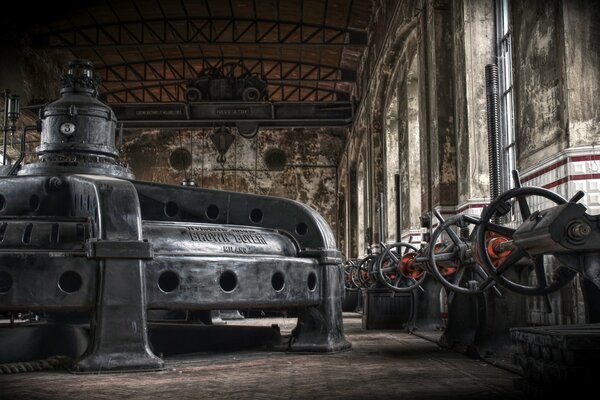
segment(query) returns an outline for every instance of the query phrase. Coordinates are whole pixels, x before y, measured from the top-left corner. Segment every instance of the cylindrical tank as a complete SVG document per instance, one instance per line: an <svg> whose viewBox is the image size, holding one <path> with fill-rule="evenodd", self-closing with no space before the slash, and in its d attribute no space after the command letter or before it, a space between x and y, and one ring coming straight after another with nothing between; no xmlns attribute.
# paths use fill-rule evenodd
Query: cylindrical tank
<svg viewBox="0 0 600 400"><path fill-rule="evenodd" d="M30 175L67 173L100 174L132 179L133 175L128 168L118 161L119 152L115 145L116 118L111 108L97 99L97 90L98 80L93 74L93 64L86 60L73 60L69 65L66 73L61 78L62 87L60 98L45 107L42 114L42 123L41 144L36 150L38 161L23 167L18 175Z"/></svg>

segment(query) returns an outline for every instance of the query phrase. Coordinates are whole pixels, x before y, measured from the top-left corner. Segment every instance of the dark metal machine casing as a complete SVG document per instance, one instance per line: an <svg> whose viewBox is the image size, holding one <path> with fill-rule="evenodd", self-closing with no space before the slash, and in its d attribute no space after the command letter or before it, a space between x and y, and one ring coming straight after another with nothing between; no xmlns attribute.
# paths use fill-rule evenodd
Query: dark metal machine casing
<svg viewBox="0 0 600 400"><path fill-rule="evenodd" d="M299 309L298 323L290 343L291 351L339 351L350 347L343 334L341 304L343 289L340 252L336 249L333 233L321 216L308 207L291 200L246 194L134 181L129 170L119 162L114 144L114 117L109 108L95 99L95 86L89 62L75 60L63 80L62 98L44 109L42 143L38 150L39 161L21 168L18 176L0 178L0 312L25 311L89 314L91 332L87 351L73 366L74 371L85 372L159 368L164 364L148 347L147 309L198 310L248 308Z"/></svg>

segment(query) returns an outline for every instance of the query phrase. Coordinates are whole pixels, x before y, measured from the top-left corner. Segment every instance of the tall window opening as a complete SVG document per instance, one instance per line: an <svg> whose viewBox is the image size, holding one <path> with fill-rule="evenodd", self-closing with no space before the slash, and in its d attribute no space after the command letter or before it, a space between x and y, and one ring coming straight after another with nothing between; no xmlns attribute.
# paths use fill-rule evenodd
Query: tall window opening
<svg viewBox="0 0 600 400"><path fill-rule="evenodd" d="M420 217L422 213L421 206L421 147L421 139L419 123L419 83L418 79L419 73L418 56L415 54L409 68L407 76L407 109L408 131L408 144L407 148L408 168L408 177L410 197L410 205L407 224L405 223L406 227L412 231L419 231L420 227Z"/></svg>
<svg viewBox="0 0 600 400"><path fill-rule="evenodd" d="M365 163L362 154L358 164L357 175L357 207L358 211L357 220L358 224L357 225L358 229L357 242L358 249L357 250L358 257L362 257L365 253L365 220L366 216L365 209L365 199L366 193L365 189L366 179Z"/></svg>
<svg viewBox="0 0 600 400"><path fill-rule="evenodd" d="M399 173L399 151L398 108L398 91L394 89L394 93L387 106L385 120L385 135L386 143L385 148L386 202L386 223L384 232L385 236L383 239L386 242L393 242L401 240L396 235L398 214L397 205L399 194L396 189L396 177Z"/></svg>
<svg viewBox="0 0 600 400"><path fill-rule="evenodd" d="M512 187L511 176L511 171L516 168L515 128L514 127L514 100L512 60L512 36L510 23L509 0L496 0L496 7L495 11L498 65L500 92L500 114L501 112L500 124L502 139L502 169L503 173L501 178L502 190L507 190Z"/></svg>

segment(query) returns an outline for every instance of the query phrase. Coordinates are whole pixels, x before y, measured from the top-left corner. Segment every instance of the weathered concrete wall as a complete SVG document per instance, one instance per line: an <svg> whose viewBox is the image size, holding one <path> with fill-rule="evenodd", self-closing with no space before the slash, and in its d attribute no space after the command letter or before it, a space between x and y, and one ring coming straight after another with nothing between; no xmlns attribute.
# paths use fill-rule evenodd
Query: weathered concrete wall
<svg viewBox="0 0 600 400"><path fill-rule="evenodd" d="M600 3L590 0L580 0L526 1L514 1L512 13L513 18L516 109L516 123L518 164L521 169L531 168L562 150L573 147L594 145L599 142L600 102L600 47L597 33L600 28Z"/></svg>
<svg viewBox="0 0 600 400"><path fill-rule="evenodd" d="M488 191L487 143L484 66L494 60L494 0L466 0L378 1L373 2L374 13L370 25L370 42L362 61L355 95L362 100L344 155L350 163L355 162L365 148L366 171L371 174L371 193L366 195L366 226L371 226L376 234L378 224L379 192L385 189L386 195L387 218L385 239L390 240L394 233L395 223L393 180L397 164L401 185L400 191L401 217L403 234L419 228L419 216L437 206L452 214L462 204L485 201ZM386 158L395 152L395 142L389 137L380 138L380 122L390 114L389 108L396 90L398 90L397 133L399 159L380 161L381 154ZM388 135L396 135L395 127L385 129ZM346 170L340 166L340 176ZM357 244L351 241L348 246L352 247Z"/></svg>
<svg viewBox="0 0 600 400"><path fill-rule="evenodd" d="M7 88L20 96L22 106L33 104L43 104L58 97L60 86L60 76L71 57L69 54L57 52L50 53L32 48L27 36L18 36L13 31L0 36L0 89Z"/></svg>
<svg viewBox="0 0 600 400"><path fill-rule="evenodd" d="M568 123L569 147L596 145L600 144L600 2L593 0L582 0L568 1L564 0L562 9L564 24L565 48L566 102L568 109Z"/></svg>
<svg viewBox="0 0 600 400"><path fill-rule="evenodd" d="M563 57L563 41L561 37L561 0L520 0L511 3L513 7L512 12L513 19L514 45L515 104L516 114L515 124L518 154L518 167L523 168L528 167L568 146L567 127L564 103L564 79L561 61Z"/></svg>
<svg viewBox="0 0 600 400"><path fill-rule="evenodd" d="M453 89L452 34L452 15L449 1L428 1L425 4L424 14L421 19L418 32L419 76L421 94L419 103L420 117L419 123L422 136L421 159L422 183L422 210L427 211L438 206L453 206L457 204L456 137L454 130L454 114L453 101L448 101L454 97Z"/></svg>
<svg viewBox="0 0 600 400"><path fill-rule="evenodd" d="M345 138L345 130L327 129L310 129L268 130L262 130L254 140L248 140L238 136L226 155L226 162L222 165L217 162L217 152L209 137L211 130L181 130L181 136L178 130L134 130L125 132L123 158L131 167L138 180L175 184L179 184L184 177L192 175L200 187L290 198L309 205L322 214L335 231L337 216L337 170ZM187 171L176 171L168 161L172 151L180 147L190 150L190 135L193 158L192 169ZM269 170L264 161L264 154L271 148L277 148L283 151L288 158L285 168L279 171Z"/></svg>
<svg viewBox="0 0 600 400"><path fill-rule="evenodd" d="M454 98L452 69L452 26L450 1L429 1L428 8L428 26L427 33L429 42L433 45L429 47L429 62L428 66L430 77L434 83L431 88L433 91L430 97L430 117L435 122L431 126L430 135L432 154L437 153L437 165L433 163L432 201L433 205L452 206L457 204L456 138L454 130L454 112L452 102L447 100ZM436 159L432 157L432 161Z"/></svg>
<svg viewBox="0 0 600 400"><path fill-rule="evenodd" d="M390 86L396 86L398 69L394 68L406 50L405 45L410 35L415 35L415 28L421 4L420 0L399 2L384 0L375 0L373 4L373 12L369 26L370 43L362 58L354 94L357 99L361 99L360 104L344 155L354 164L358 159L358 155L365 150L366 178L370 183L367 187L365 210L366 228L370 228L373 242L379 242L379 231L380 193L385 193L388 184L385 172L385 136L384 127L385 109L391 95ZM353 248L359 246L355 239L348 247ZM340 177L344 172L344 167L340 165ZM346 215L350 215L353 211L347 208ZM378 79L370 79L375 75ZM356 225L350 226L356 229Z"/></svg>
<svg viewBox="0 0 600 400"><path fill-rule="evenodd" d="M457 139L457 170L459 178L457 182L459 207L484 201L489 197L489 181L487 139L486 92L485 83L485 65L495 62L494 0L460 0L452 2L454 48L453 59L455 128Z"/></svg>
<svg viewBox="0 0 600 400"><path fill-rule="evenodd" d="M8 146L7 151L9 158L14 161L19 155L19 141L23 127L36 124L38 115L23 108L32 104L43 104L51 100L58 99L60 86L60 75L69 58L64 54L59 53L49 54L43 51L33 50L27 36L22 36L4 26L0 30L6 29L0 37L0 90L3 94L4 89L9 89L11 93L19 96L21 108L20 117L17 123L17 131L12 141L12 146ZM35 158L33 152L39 143L39 133L29 131L27 139L27 155L24 162L32 162ZM4 99L0 96L0 125L3 121Z"/></svg>

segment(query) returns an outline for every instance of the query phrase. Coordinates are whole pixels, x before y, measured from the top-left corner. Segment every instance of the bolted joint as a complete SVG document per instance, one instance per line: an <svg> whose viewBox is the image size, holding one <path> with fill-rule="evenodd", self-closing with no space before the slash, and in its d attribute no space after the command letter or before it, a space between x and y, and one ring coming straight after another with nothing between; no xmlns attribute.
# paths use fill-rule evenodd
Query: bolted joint
<svg viewBox="0 0 600 400"><path fill-rule="evenodd" d="M567 230L568 237L574 240L582 240L591 234L591 229L590 225L580 220L575 220L568 225Z"/></svg>

